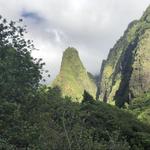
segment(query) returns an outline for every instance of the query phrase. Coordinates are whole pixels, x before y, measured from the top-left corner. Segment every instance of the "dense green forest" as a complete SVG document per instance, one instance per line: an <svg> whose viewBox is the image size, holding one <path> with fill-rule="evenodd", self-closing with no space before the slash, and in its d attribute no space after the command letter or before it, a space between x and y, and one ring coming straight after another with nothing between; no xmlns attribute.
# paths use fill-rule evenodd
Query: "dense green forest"
<svg viewBox="0 0 150 150"><path fill-rule="evenodd" d="M150 98L149 94L145 94L140 97L134 99L133 103L129 105L125 104L123 108L119 108L103 102L98 101L85 90L83 92L83 97L81 103L76 102L72 97L62 95L61 87L51 87L40 84L44 72L43 67L44 64L41 59L32 58L31 54L32 50L35 50L34 46L31 41L24 38L24 33L26 33L25 27L18 25L23 21L15 22L9 22L1 17L0 18L0 150L149 150L150 146Z"/></svg>

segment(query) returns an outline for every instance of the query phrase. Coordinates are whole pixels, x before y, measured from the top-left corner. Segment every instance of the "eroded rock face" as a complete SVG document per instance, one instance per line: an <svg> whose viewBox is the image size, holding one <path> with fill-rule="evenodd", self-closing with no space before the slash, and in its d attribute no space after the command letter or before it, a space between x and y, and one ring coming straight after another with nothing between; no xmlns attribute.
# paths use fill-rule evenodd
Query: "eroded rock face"
<svg viewBox="0 0 150 150"><path fill-rule="evenodd" d="M137 21L133 21L128 27L124 34L118 41L110 51L107 59L103 65L101 70L101 74L99 86L98 91L99 99L103 100L103 101L111 103L115 102L119 107L123 106L125 102L129 103L132 98L144 93L150 91L150 7L148 7L141 19Z"/></svg>
<svg viewBox="0 0 150 150"><path fill-rule="evenodd" d="M96 91L96 85L93 80L94 79L90 78L89 74L86 70L81 61L77 50L75 48L69 47L64 51L62 60L60 72L54 81L53 80L52 86L58 86L61 90L63 96L69 96L73 98L73 99L77 101L81 101L84 90L88 91L93 97L95 97Z"/></svg>

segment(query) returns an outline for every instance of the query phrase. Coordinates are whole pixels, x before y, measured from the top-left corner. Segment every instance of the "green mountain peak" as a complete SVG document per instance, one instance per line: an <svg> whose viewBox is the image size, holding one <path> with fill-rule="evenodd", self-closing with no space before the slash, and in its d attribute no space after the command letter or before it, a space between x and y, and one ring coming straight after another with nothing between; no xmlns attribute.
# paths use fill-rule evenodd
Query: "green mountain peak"
<svg viewBox="0 0 150 150"><path fill-rule="evenodd" d="M81 101L84 90L88 91L93 97L95 97L96 91L96 86L93 80L90 78L88 73L82 63L80 59L78 51L74 48L72 47L68 47L63 53L63 54L60 71L58 75L52 84L53 87L56 86L60 88L63 96L69 96L73 98L73 99L77 99L77 101Z"/></svg>
<svg viewBox="0 0 150 150"><path fill-rule="evenodd" d="M77 75L79 70L81 70L79 71L85 70L85 69L80 59L78 52L75 48L71 47L69 47L63 52L63 56L61 66L61 71L60 69L61 73L63 71L72 71L69 73L73 72L77 74L74 75Z"/></svg>

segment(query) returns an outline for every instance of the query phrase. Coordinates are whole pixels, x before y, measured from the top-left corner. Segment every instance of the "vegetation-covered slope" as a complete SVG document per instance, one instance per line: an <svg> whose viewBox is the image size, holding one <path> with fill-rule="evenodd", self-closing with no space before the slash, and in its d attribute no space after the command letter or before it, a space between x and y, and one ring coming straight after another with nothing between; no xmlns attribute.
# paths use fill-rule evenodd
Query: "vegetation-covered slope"
<svg viewBox="0 0 150 150"><path fill-rule="evenodd" d="M150 124L150 93L148 93L143 95L142 95L134 99L133 100L131 104L129 106L129 110L140 120L148 124Z"/></svg>
<svg viewBox="0 0 150 150"><path fill-rule="evenodd" d="M106 150L110 149L117 150L130 150L128 149L137 150L148 150L150 143L150 127L147 125L139 121L132 115L117 108L104 103L94 101L81 103L82 104L73 103L71 99L66 98L62 98L58 91L55 89L49 89L48 93L43 94L45 98L43 104L41 100L41 106L39 106L40 110L42 107L42 116L49 116L49 120L45 119L39 120L39 122L44 122L43 131L41 131L42 139L46 143L50 150L53 149L59 150L60 149L64 150L68 149L77 150L94 150L99 149ZM43 145L41 140L40 144L41 143Z"/></svg>
<svg viewBox="0 0 150 150"><path fill-rule="evenodd" d="M60 72L59 74L53 82L52 85L53 87L57 86L61 89L63 97L64 96L70 96L74 98L75 99L81 100L84 90L87 90L91 95L95 97L96 91L96 85L94 81L90 78L79 57L79 55L76 49L72 48L68 47L70 48L67 48L63 54L63 55Z"/></svg>
<svg viewBox="0 0 150 150"><path fill-rule="evenodd" d="M133 21L128 27L124 34L110 51L110 52L107 59L103 65L101 72L101 75L98 94L100 99L112 103L112 100L115 100L115 102L119 107L123 106L125 102L129 102L132 98L139 96L139 95L144 93L150 91L150 63L149 59L150 57L150 19L149 21L150 15L150 7L148 7L141 19L137 21Z"/></svg>

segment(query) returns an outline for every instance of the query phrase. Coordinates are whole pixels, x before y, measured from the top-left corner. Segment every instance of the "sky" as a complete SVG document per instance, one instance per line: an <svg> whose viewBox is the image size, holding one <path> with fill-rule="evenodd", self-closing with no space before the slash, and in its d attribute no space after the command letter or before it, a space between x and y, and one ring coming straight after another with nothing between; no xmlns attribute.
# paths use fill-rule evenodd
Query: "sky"
<svg viewBox="0 0 150 150"><path fill-rule="evenodd" d="M78 51L81 59L83 63L87 70L94 74L98 74L100 70L102 60L107 58L108 53L115 43L123 34L125 30L130 22L141 17L143 13L150 3L150 0L0 0L0 14L5 18L10 19L16 21L21 18L24 20L23 22L27 27L28 32L26 37L34 41L34 45L38 50L33 52L33 56L38 58L42 58L46 64L45 69L47 69L51 76L46 82L51 82L55 78L59 71L63 52L68 46L75 47Z"/></svg>

